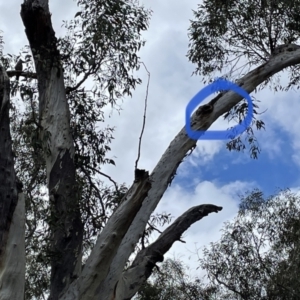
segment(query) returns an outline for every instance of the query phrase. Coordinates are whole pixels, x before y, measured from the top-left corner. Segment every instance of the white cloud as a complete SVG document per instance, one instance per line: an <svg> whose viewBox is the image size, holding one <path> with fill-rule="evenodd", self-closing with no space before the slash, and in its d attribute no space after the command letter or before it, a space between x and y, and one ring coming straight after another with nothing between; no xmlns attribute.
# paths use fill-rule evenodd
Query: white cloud
<svg viewBox="0 0 300 300"><path fill-rule="evenodd" d="M196 148L191 156L190 163L195 166L197 166L206 165L207 163L212 161L215 155L219 153L224 147L224 141L218 141L211 140L213 141L199 141L197 144L197 148Z"/></svg>
<svg viewBox="0 0 300 300"><path fill-rule="evenodd" d="M297 91L291 90L287 92L283 91L278 91L276 92L265 89L255 94L256 98L261 101L259 104L259 112L265 112L259 117L262 118L266 125L266 130L263 130L258 134L259 142L263 150L268 154L271 159L277 158L278 159L286 154L285 148L291 148L294 152L293 159L300 167L300 158L299 154L300 146L300 130L299 132L300 124L299 112L300 110L300 98ZM287 72L280 72L280 81L282 86L286 86L288 81L287 78ZM289 136L289 140L283 140L279 129Z"/></svg>
<svg viewBox="0 0 300 300"><path fill-rule="evenodd" d="M245 182L237 181L228 183L222 186L220 186L208 181L204 181L200 183L191 191L184 190L181 186L177 185L172 186L166 193L159 204L155 212L166 212L170 213L175 217L172 222L190 208L202 204L213 204L224 208L218 213L212 213L190 227L184 234L183 239L186 243L175 242L175 243L166 257L172 257L175 255L180 255L185 264L189 266L194 275L204 273L195 270L198 266L197 261L196 249L200 249L212 242L216 242L220 238L221 234L220 230L223 226L223 222L232 220L237 215L239 199L238 195L242 194L251 189L256 185L252 182ZM157 235L151 240L154 241ZM201 249L199 252L201 256Z"/></svg>

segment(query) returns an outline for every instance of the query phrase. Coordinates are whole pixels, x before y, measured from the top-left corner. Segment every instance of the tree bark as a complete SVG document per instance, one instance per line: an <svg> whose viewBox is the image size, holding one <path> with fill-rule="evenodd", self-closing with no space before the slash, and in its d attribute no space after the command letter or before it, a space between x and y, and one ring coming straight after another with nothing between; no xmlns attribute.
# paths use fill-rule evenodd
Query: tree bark
<svg viewBox="0 0 300 300"><path fill-rule="evenodd" d="M0 64L0 127L1 131L0 138L0 300L21 299L24 297L25 280L25 202L21 184L17 179L14 168L14 163L12 147L12 141L10 131L10 124L9 113L10 101L9 96L10 92L9 85L9 79L4 69Z"/></svg>
<svg viewBox="0 0 300 300"><path fill-rule="evenodd" d="M178 218L162 233L156 241L138 253L131 266L123 274L121 279L117 284L114 291L114 299L131 299L139 290L144 283L150 276L154 267L157 262L162 262L164 258L164 254L166 254L174 243L176 241L180 241L180 238L185 231L193 224L212 212L218 213L223 208L209 204L205 204L191 208Z"/></svg>
<svg viewBox="0 0 300 300"><path fill-rule="evenodd" d="M57 40L53 29L47 0L25 0L21 7L21 15L33 55L37 74L39 95L39 122L42 141L45 155L47 172L47 181L51 210L51 219L50 223L52 251L51 256L51 275L50 300L58 300L60 295L69 285L73 279L79 276L81 269L83 230L79 206L79 197L75 179L74 148L72 136L70 130L70 114L65 91L63 71L60 60L60 56L57 46Z"/></svg>
<svg viewBox="0 0 300 300"><path fill-rule="evenodd" d="M121 205L109 220L99 237L91 255L89 257L78 281L79 283L79 299L95 299L99 293L99 286L101 282L105 281L107 275L112 261L121 243L123 238L137 213L141 207L143 199L145 199L149 190L151 187L148 174L144 174L146 175L133 185L132 189L130 189Z"/></svg>

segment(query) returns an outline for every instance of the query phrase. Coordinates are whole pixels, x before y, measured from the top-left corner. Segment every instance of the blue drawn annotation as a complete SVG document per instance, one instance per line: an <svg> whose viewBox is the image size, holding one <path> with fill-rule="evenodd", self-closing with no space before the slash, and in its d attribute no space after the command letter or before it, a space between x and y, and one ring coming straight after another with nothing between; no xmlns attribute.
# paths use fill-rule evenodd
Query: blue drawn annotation
<svg viewBox="0 0 300 300"><path fill-rule="evenodd" d="M234 83L221 78L219 78L211 84L204 88L195 95L188 104L186 108L186 129L188 136L192 139L197 140L201 139L206 140L220 140L233 139L238 135L244 132L250 125L253 115L253 106L251 98L249 94L243 89ZM222 90L232 90L240 95L247 100L248 104L248 112L244 120L239 124L229 130L213 131L198 131L192 130L190 121L191 115L194 109L206 98L213 93Z"/></svg>

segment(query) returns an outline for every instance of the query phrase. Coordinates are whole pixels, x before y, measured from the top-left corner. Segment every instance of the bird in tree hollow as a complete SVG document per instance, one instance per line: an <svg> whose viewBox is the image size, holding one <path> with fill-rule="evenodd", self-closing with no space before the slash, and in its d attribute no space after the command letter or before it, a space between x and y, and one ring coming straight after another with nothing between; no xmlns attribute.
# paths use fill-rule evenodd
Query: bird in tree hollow
<svg viewBox="0 0 300 300"><path fill-rule="evenodd" d="M21 72L22 72L23 68L23 60L21 59L19 59L15 67L15 70ZM19 79L20 74L17 74L16 77L17 82Z"/></svg>

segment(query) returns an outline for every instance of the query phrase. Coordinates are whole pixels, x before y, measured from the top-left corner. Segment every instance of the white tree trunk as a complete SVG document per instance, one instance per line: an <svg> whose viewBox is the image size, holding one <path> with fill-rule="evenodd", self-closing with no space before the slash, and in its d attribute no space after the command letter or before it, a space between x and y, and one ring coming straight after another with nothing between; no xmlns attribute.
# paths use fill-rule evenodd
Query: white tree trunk
<svg viewBox="0 0 300 300"><path fill-rule="evenodd" d="M1 130L0 139L0 300L24 299L25 275L25 204L24 195L22 192L22 188L16 177L14 169L14 162L12 148L12 142L10 133L9 110L9 96L10 92L9 87L9 79L4 69L0 64L0 126Z"/></svg>
<svg viewBox="0 0 300 300"><path fill-rule="evenodd" d="M15 210L8 234L8 239L3 258L3 263L0 268L0 300L22 299L24 298L25 280L25 202L23 193L19 193L18 199L18 203Z"/></svg>

